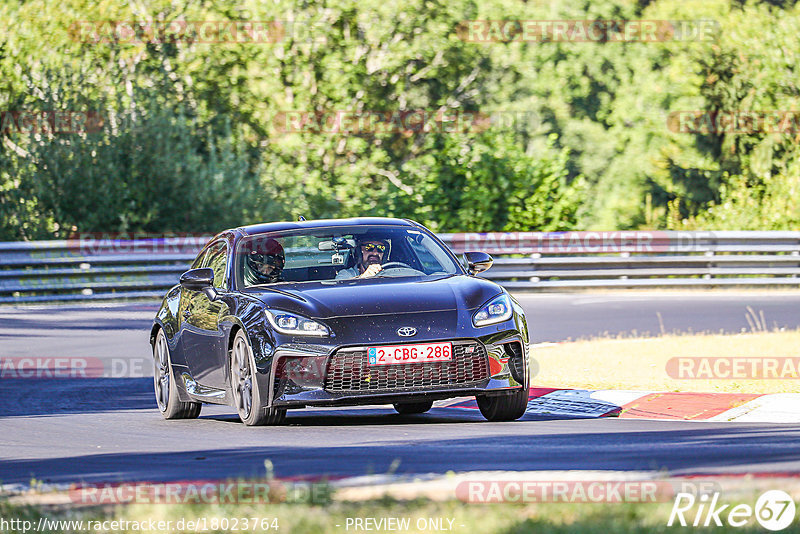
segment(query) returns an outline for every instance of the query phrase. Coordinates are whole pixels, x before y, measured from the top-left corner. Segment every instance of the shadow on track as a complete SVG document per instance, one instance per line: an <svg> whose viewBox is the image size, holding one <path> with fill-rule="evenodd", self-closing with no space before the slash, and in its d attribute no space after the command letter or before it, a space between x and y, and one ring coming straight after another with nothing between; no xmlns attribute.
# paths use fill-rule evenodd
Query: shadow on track
<svg viewBox="0 0 800 534"><path fill-rule="evenodd" d="M416 425L439 424L470 424L487 422L477 409L433 408L425 414L409 415L402 415L395 412L389 404L385 407L367 408L366 407L354 408L347 407L324 409L307 408L300 410L289 410L285 426L308 427L329 427L385 425L398 425L409 424ZM232 414L201 415L199 419L242 425L240 420L231 407ZM578 419L584 419L584 417L576 417L549 415L526 415L519 421L544 421Z"/></svg>
<svg viewBox="0 0 800 534"><path fill-rule="evenodd" d="M520 432L508 434L509 424L469 425L468 437L437 440L432 432L426 439L378 439L380 426L361 427L361 439L342 445L308 445L310 434L295 435L302 429L289 427L238 428L232 424L223 434L229 442L248 436L261 436L266 445L170 451L143 440L140 452L95 454L41 459L0 460L3 482L25 482L32 476L46 482L78 482L155 481L263 477L265 459L272 461L277 477L310 476L353 476L387 472L395 460L401 461L398 474L443 473L448 471L521 470L666 470L665 474L739 473L757 471L797 471L800 464L800 427L717 424L701 428L685 425L684 429L663 430L661 422L626 424L622 420L586 420L572 432L563 432L564 426L547 427L547 423L512 423ZM196 421L173 425L185 435L189 447L201 441ZM186 432L192 425L197 431Z"/></svg>
<svg viewBox="0 0 800 534"><path fill-rule="evenodd" d="M31 335L31 331L35 331L37 335L50 336L57 336L59 331L104 331L133 330L142 331L145 336L152 326L152 319L124 319L114 318L110 319L94 318L90 320L83 319L58 321L48 320L39 320L35 318L21 318L3 317L3 329L7 331L17 331L19 336Z"/></svg>
<svg viewBox="0 0 800 534"><path fill-rule="evenodd" d="M124 410L155 410L154 415L158 415L153 389L153 378L104 378L26 379L22 378L14 379L3 378L0 390L0 418L26 416L52 416L68 414L84 414ZM30 370L34 375L36 370Z"/></svg>

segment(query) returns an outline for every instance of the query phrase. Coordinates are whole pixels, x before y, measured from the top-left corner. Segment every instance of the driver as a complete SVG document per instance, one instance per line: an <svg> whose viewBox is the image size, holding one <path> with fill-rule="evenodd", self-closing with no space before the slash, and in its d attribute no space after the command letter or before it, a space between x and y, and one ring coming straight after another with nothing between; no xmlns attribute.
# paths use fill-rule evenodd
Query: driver
<svg viewBox="0 0 800 534"><path fill-rule="evenodd" d="M270 238L264 242L259 244L247 254L246 260L248 267L246 279L246 285L254 285L280 282L284 281L281 277L285 262L285 257L283 247L274 239Z"/></svg>
<svg viewBox="0 0 800 534"><path fill-rule="evenodd" d="M382 265L389 255L389 242L381 238L376 238L364 235L358 238L354 252L356 263L354 267L342 270L337 273L336 279L366 278L376 276L382 269Z"/></svg>

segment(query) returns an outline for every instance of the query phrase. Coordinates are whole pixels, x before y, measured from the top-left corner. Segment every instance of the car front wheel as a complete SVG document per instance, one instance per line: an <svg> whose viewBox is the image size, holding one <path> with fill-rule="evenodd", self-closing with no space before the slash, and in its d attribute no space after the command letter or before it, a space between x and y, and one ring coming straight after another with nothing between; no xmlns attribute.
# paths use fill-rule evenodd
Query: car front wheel
<svg viewBox="0 0 800 534"><path fill-rule="evenodd" d="M286 409L262 408L261 392L258 387L255 380L255 364L249 344L243 331L239 330L236 334L232 345L230 365L231 385L234 403L237 409L240 419L248 426L277 425L281 424L285 421Z"/></svg>
<svg viewBox="0 0 800 534"><path fill-rule="evenodd" d="M478 406L482 414L487 420L495 422L502 421L511 421L519 419L524 414L527 407L528 397L528 391L524 387L510 394L494 396L480 396L476 397Z"/></svg>
<svg viewBox="0 0 800 534"><path fill-rule="evenodd" d="M202 404L198 402L181 402L178 397L177 386L174 382L174 374L172 370L168 344L163 330L159 328L153 348L154 356L154 390L159 409L165 419L186 419L197 418L200 413Z"/></svg>

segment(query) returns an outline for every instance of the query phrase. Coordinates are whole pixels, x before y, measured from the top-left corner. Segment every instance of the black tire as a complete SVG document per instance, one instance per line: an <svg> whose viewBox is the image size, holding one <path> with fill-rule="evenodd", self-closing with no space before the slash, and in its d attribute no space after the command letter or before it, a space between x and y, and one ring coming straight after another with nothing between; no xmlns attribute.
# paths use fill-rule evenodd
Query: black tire
<svg viewBox="0 0 800 534"><path fill-rule="evenodd" d="M163 330L159 328L153 348L154 368L154 390L158 407L164 418L169 420L174 419L190 419L197 418L201 411L202 404L198 402L181 402L178 397L177 387L172 369L168 344Z"/></svg>
<svg viewBox="0 0 800 534"><path fill-rule="evenodd" d="M527 407L528 397L528 391L525 387L515 391L511 394L495 396L480 396L476 397L478 406L483 416L488 420L493 422L518 420L524 414Z"/></svg>
<svg viewBox="0 0 800 534"><path fill-rule="evenodd" d="M397 403L393 404L395 410L400 414L406 415L415 414L421 414L426 412L432 408L433 401L419 401L421 402L403 403Z"/></svg>
<svg viewBox="0 0 800 534"><path fill-rule="evenodd" d="M278 425L284 423L286 416L286 409L262 408L262 395L254 380L255 363L250 346L243 331L239 330L234 338L230 355L230 377L234 403L241 421L248 426Z"/></svg>

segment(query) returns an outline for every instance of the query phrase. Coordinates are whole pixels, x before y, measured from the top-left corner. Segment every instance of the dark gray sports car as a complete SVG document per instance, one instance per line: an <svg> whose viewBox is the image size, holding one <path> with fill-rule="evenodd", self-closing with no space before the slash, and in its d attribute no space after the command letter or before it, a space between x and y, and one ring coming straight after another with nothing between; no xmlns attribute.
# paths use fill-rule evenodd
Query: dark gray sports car
<svg viewBox="0 0 800 534"><path fill-rule="evenodd" d="M154 385L159 408L166 419L198 417L202 403L234 405L246 425L277 424L283 422L288 408L391 403L401 415L429 411L434 400L475 395L481 412L489 421L515 420L524 413L528 399L527 327L522 307L496 283L473 276L493 265L489 254L467 251L463 267L448 247L426 228L410 220L367 218L270 223L226 230L212 239L166 295L154 321L151 334L155 370Z"/></svg>

